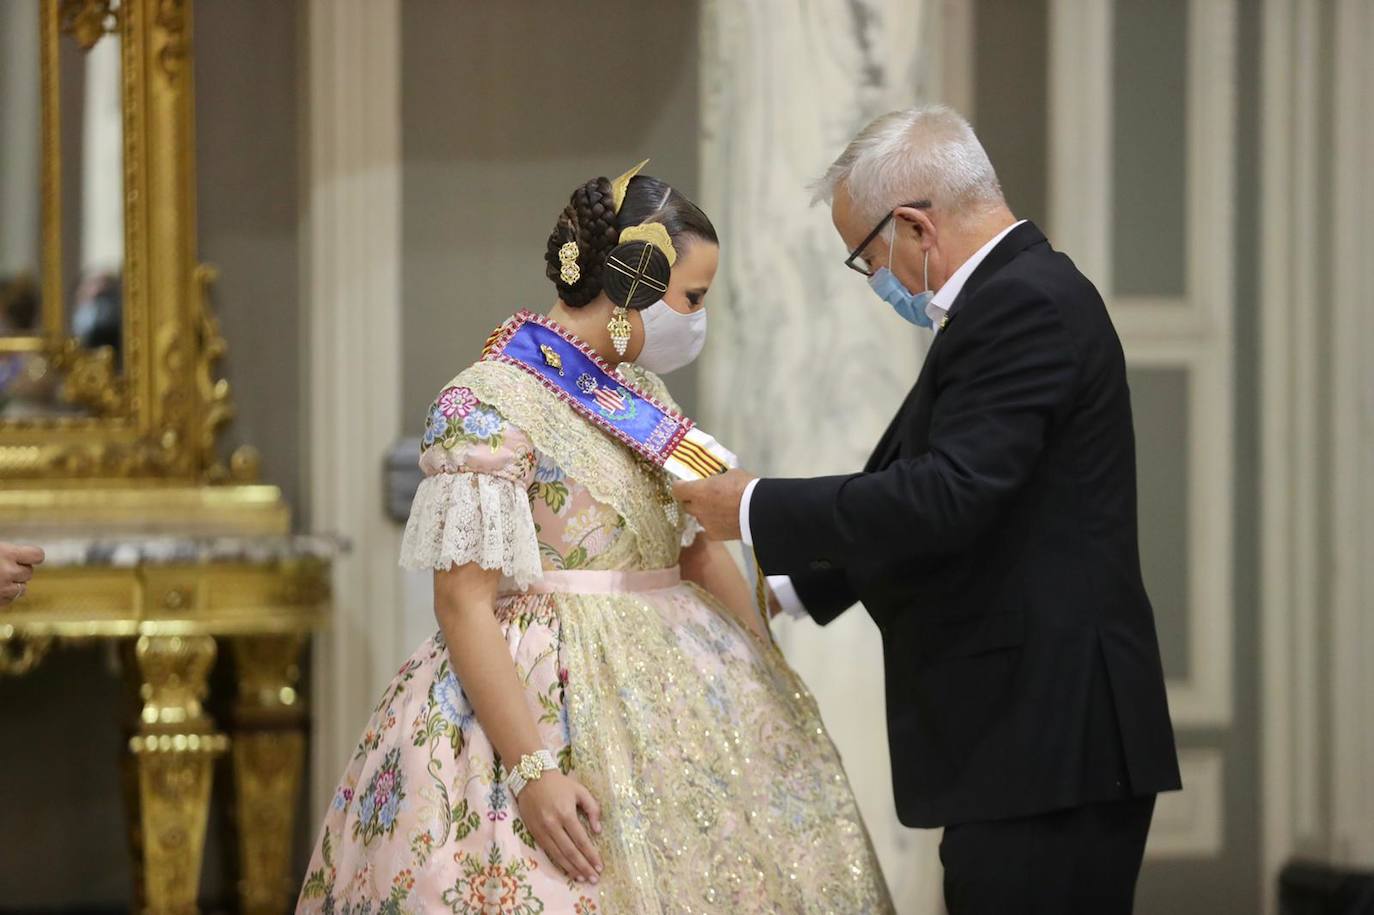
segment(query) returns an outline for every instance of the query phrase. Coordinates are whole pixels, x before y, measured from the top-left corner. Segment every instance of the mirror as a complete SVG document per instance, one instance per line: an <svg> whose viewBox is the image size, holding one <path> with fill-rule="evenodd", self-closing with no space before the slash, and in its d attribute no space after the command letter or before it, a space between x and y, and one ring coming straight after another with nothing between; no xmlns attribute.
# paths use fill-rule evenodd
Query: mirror
<svg viewBox="0 0 1374 915"><path fill-rule="evenodd" d="M10 0L0 5L0 163L0 420L91 416L93 403L65 382L74 355L90 353L119 373L123 348L122 276L124 261L123 122L119 3L114 0L65 0L45 8L41 0Z"/></svg>
<svg viewBox="0 0 1374 915"><path fill-rule="evenodd" d="M63 330L88 350L111 346L115 363L119 363L121 328L121 274L124 262L123 119L121 100L120 42L115 13L101 4L72 4L64 8L58 50L60 137Z"/></svg>
<svg viewBox="0 0 1374 915"><path fill-rule="evenodd" d="M0 336L39 336L40 308L42 215L42 111L40 57L39 7L36 1L0 4Z"/></svg>
<svg viewBox="0 0 1374 915"><path fill-rule="evenodd" d="M172 481L199 483L251 477L252 461L224 462L216 435L234 412L230 392L215 365L226 348L206 297L215 270L198 262L195 251L194 83L190 0L0 0L0 151L0 216L12 277L0 276L0 315L10 314L9 326L0 326L0 481L66 488L163 486Z"/></svg>

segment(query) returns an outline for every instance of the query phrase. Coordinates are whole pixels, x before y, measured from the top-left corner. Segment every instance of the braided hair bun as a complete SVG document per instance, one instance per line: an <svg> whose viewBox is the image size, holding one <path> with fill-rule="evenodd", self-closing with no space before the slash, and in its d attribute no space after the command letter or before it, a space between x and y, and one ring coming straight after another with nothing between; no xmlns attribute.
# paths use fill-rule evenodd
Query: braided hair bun
<svg viewBox="0 0 1374 915"><path fill-rule="evenodd" d="M618 243L623 228L654 222L662 224L680 253L695 239L718 243L716 233L709 219L692 201L663 181L641 173L630 179L623 202L617 213L610 180L600 176L576 188L558 220L546 245L546 276L555 284L560 300L571 309L584 306L604 292L615 303L637 311L654 303L666 292L672 269L665 254L658 247L641 240ZM570 241L578 245L576 283L564 282L559 250Z"/></svg>
<svg viewBox="0 0 1374 915"><path fill-rule="evenodd" d="M546 276L555 283L560 299L570 307L581 307L596 298L603 290L603 274L607 257L618 241L619 233L611 186L608 179L601 177L587 182L574 191L547 242L546 259ZM575 284L565 283L560 275L559 249L570 240L576 242L579 250L578 264L580 276Z"/></svg>

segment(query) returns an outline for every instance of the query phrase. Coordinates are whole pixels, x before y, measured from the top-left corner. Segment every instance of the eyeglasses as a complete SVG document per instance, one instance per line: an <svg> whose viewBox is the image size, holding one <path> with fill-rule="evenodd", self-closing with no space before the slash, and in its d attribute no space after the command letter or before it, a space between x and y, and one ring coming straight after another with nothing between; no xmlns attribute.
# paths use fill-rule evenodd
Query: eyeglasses
<svg viewBox="0 0 1374 915"><path fill-rule="evenodd" d="M876 238L894 216L896 207L893 207L855 249L851 251L845 261L845 266L867 277L872 277L874 272L869 266L862 254L870 243ZM927 199L901 205L905 207L920 209L926 209L931 207L931 201Z"/></svg>

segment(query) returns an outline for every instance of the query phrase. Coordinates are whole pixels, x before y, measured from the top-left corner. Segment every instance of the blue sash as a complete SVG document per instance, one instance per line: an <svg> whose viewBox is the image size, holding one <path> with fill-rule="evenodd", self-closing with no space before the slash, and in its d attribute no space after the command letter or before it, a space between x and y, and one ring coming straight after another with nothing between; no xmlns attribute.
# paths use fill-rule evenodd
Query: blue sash
<svg viewBox="0 0 1374 915"><path fill-rule="evenodd" d="M483 360L504 362L528 372L585 418L626 445L648 461L682 479L699 479L721 473L735 465L734 456L701 430L690 419L672 411L615 374L601 358L582 342L571 338L549 319L523 310L494 333L484 349Z"/></svg>

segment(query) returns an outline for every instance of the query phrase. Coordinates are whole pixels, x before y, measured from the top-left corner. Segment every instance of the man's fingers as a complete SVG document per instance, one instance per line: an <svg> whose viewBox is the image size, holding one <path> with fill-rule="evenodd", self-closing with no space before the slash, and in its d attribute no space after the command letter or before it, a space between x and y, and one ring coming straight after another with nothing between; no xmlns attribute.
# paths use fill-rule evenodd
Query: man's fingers
<svg viewBox="0 0 1374 915"><path fill-rule="evenodd" d="M696 495L698 488L703 485L702 481L678 481L673 484L673 494L681 502L687 502Z"/></svg>
<svg viewBox="0 0 1374 915"><path fill-rule="evenodd" d="M12 545L6 544L4 552L8 553L11 560L23 565L34 566L42 563L45 558L45 553L40 547L29 545Z"/></svg>
<svg viewBox="0 0 1374 915"><path fill-rule="evenodd" d="M15 583L26 583L32 579L33 575L33 570L31 566L23 565L16 565L13 570L7 570L7 576L9 581Z"/></svg>

